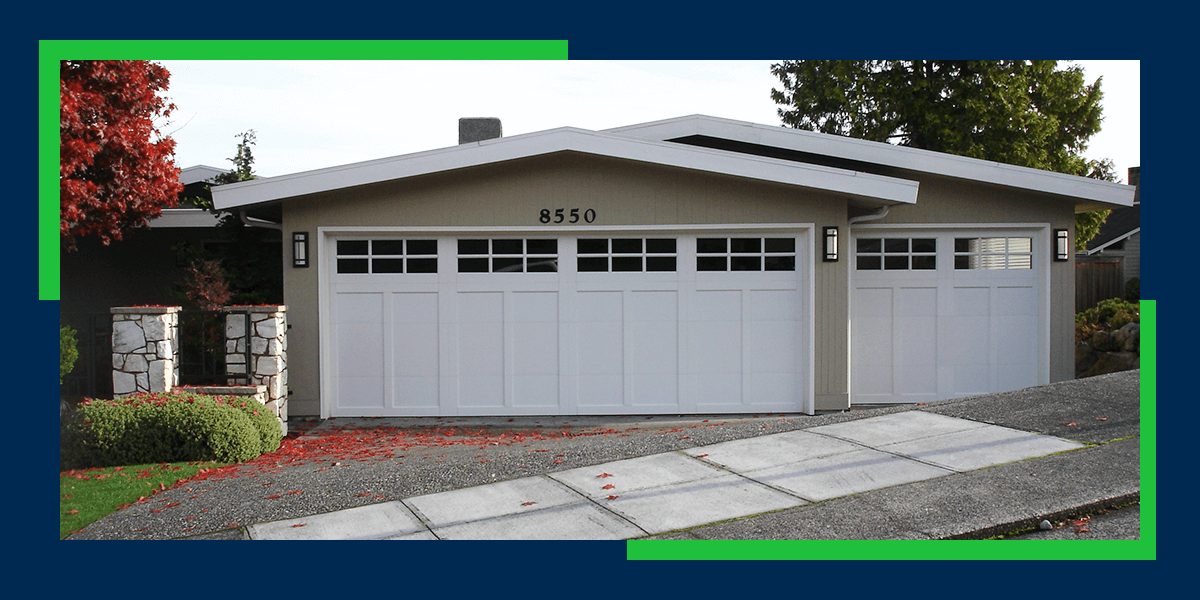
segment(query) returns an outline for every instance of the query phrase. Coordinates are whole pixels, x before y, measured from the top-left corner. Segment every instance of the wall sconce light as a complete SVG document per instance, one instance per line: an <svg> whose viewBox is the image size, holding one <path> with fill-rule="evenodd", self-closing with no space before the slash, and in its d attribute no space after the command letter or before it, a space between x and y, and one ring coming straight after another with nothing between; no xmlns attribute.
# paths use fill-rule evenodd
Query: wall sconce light
<svg viewBox="0 0 1200 600"><path fill-rule="evenodd" d="M1063 229L1056 229L1054 232L1054 243L1055 261L1060 262L1068 261L1070 257L1070 238L1069 230Z"/></svg>
<svg viewBox="0 0 1200 600"><path fill-rule="evenodd" d="M307 232L293 232L293 267L300 268L305 268L309 266L308 255L308 237Z"/></svg>
<svg viewBox="0 0 1200 600"><path fill-rule="evenodd" d="M823 262L836 262L838 259L838 228L835 226L827 226L823 228Z"/></svg>

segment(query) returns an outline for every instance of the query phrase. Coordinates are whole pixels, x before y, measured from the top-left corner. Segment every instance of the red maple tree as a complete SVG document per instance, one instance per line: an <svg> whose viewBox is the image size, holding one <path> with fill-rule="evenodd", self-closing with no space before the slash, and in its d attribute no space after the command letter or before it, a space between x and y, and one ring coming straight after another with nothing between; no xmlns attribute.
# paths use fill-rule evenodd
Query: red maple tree
<svg viewBox="0 0 1200 600"><path fill-rule="evenodd" d="M169 116L174 108L160 93L168 88L170 74L162 65L147 61L62 61L61 67L60 97L61 158L60 167L61 205L61 234L69 249L74 250L76 238L95 236L104 246L122 238L126 230L145 225L165 208L176 206L182 186L174 159L175 140L161 134L155 122Z"/></svg>

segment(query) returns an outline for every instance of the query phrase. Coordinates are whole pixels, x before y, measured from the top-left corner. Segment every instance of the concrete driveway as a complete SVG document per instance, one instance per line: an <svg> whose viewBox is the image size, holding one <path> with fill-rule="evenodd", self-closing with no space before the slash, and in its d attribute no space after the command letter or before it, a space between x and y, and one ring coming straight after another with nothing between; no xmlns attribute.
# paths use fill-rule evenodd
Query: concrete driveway
<svg viewBox="0 0 1200 600"><path fill-rule="evenodd" d="M908 411L808 429L748 438L420 496L351 509L251 525L248 529L251 539L621 539L641 537L802 506L806 504L1082 448L1083 444L1070 440L921 411Z"/></svg>

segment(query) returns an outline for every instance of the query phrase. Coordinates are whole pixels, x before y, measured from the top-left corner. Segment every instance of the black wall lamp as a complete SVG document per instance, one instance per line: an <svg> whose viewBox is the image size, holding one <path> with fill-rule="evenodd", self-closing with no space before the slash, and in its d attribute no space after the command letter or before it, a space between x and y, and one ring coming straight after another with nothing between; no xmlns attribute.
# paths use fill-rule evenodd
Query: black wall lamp
<svg viewBox="0 0 1200 600"><path fill-rule="evenodd" d="M1070 234L1068 229L1056 229L1054 232L1054 260L1058 262L1068 261L1070 257Z"/></svg>
<svg viewBox="0 0 1200 600"><path fill-rule="evenodd" d="M827 226L823 228L823 262L836 262L838 259L838 227L834 226Z"/></svg>
<svg viewBox="0 0 1200 600"><path fill-rule="evenodd" d="M293 232L293 267L300 268L305 268L309 266L308 255L308 236L307 232Z"/></svg>

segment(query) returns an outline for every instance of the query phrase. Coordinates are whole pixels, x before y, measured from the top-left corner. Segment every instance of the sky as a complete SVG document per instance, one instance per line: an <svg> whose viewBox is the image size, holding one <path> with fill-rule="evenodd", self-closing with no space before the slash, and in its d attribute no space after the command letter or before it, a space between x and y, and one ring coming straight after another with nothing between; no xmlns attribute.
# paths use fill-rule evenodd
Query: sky
<svg viewBox="0 0 1200 600"><path fill-rule="evenodd" d="M456 145L459 117L499 117L506 136L566 126L601 129L697 113L765 124L781 123L769 94L779 81L768 71L772 61L162 61L171 73L169 99L178 107L161 129L177 141L176 164L182 167L203 164L228 169L237 142L235 134L250 129L256 130L255 171L261 176L273 176ZM1140 165L1140 63L1136 61L1080 61L1089 82L1102 75L1104 120L1101 132L1092 138L1086 155L1090 158L1112 158L1123 182L1129 167Z"/></svg>

